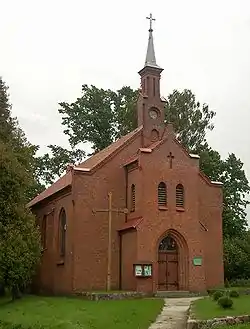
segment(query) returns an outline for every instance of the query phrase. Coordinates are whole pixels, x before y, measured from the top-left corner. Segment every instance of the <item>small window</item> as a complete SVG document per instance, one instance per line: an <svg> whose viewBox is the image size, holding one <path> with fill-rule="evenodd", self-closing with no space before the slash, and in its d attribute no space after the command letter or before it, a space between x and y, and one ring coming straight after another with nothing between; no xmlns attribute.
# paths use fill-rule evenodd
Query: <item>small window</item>
<svg viewBox="0 0 250 329"><path fill-rule="evenodd" d="M131 186L131 212L134 212L135 210L135 186L133 183Z"/></svg>
<svg viewBox="0 0 250 329"><path fill-rule="evenodd" d="M45 249L46 249L47 245L47 217L48 216L44 215L42 220L41 227L41 240L42 248Z"/></svg>
<svg viewBox="0 0 250 329"><path fill-rule="evenodd" d="M163 182L161 182L158 186L158 206L161 207L166 207L167 205L167 193L166 184Z"/></svg>
<svg viewBox="0 0 250 329"><path fill-rule="evenodd" d="M59 220L59 240L60 252L60 256L63 257L65 256L66 246L66 213L64 209L62 209L60 213Z"/></svg>
<svg viewBox="0 0 250 329"><path fill-rule="evenodd" d="M176 187L176 207L179 207L184 208L184 188L182 184L178 184Z"/></svg>
<svg viewBox="0 0 250 329"><path fill-rule="evenodd" d="M155 96L156 92L156 84L155 86L156 81L154 77L153 79L153 96Z"/></svg>

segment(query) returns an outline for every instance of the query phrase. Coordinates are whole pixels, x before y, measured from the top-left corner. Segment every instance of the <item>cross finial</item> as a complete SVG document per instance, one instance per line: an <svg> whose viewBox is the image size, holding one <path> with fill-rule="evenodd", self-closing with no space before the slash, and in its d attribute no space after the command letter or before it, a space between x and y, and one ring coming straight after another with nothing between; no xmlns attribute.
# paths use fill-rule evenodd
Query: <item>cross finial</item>
<svg viewBox="0 0 250 329"><path fill-rule="evenodd" d="M149 16L150 17L147 17L145 18L150 20L150 27L149 31L153 31L152 26L152 22L155 21L155 17L154 19L151 12Z"/></svg>

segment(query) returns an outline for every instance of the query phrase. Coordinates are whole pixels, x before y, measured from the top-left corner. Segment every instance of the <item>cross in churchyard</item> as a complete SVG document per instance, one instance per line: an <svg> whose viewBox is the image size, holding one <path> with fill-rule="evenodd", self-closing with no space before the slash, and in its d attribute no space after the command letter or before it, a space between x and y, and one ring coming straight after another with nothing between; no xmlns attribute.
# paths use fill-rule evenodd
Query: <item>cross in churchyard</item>
<svg viewBox="0 0 250 329"><path fill-rule="evenodd" d="M111 265L112 259L111 261L112 249L112 224L112 214L113 212L118 213L122 213L127 214L129 209L125 208L122 209L112 208L112 192L109 192L108 195L108 208L106 209L93 209L93 213L102 212L107 212L108 214L108 257L107 276L107 291L110 291L111 287Z"/></svg>
<svg viewBox="0 0 250 329"><path fill-rule="evenodd" d="M151 13L150 13L149 17L147 17L145 18L150 20L150 27L149 31L152 31L152 21L155 21L155 17L154 19Z"/></svg>
<svg viewBox="0 0 250 329"><path fill-rule="evenodd" d="M174 155L173 157L172 153L171 151L167 157L169 158L170 162L170 169L172 169L172 160L174 159Z"/></svg>

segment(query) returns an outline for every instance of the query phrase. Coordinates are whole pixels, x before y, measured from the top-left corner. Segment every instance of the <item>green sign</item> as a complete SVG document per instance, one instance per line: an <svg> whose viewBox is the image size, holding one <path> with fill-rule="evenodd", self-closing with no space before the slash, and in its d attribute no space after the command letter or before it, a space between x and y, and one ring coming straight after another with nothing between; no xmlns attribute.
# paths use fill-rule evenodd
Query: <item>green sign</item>
<svg viewBox="0 0 250 329"><path fill-rule="evenodd" d="M194 266L201 266L202 264L202 257L195 257L194 256L193 261Z"/></svg>

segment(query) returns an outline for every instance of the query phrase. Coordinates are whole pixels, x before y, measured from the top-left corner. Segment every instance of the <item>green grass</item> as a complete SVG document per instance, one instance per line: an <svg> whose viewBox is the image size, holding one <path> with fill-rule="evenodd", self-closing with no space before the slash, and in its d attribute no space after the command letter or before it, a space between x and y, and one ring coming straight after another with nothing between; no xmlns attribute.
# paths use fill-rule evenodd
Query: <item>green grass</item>
<svg viewBox="0 0 250 329"><path fill-rule="evenodd" d="M193 303L192 311L194 315L195 318L200 319L211 319L217 317L233 316L240 315L250 315L250 296L244 295L243 295L238 298L233 298L234 303L232 309L224 309L219 306L216 301L214 301L211 297L207 297L203 299L197 300Z"/></svg>
<svg viewBox="0 0 250 329"><path fill-rule="evenodd" d="M153 322L163 306L163 300L155 299L150 299L107 301L100 301L94 302L77 298L49 297L43 297L29 296L11 303L0 303L0 320L12 324L21 324L23 328L52 328L69 329L74 328L78 329L82 328L87 329L147 329L152 321ZM11 326L5 327L0 325L0 329L4 328L9 329L16 328Z"/></svg>

